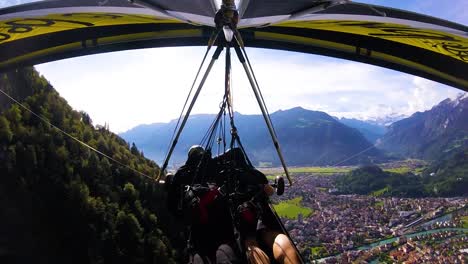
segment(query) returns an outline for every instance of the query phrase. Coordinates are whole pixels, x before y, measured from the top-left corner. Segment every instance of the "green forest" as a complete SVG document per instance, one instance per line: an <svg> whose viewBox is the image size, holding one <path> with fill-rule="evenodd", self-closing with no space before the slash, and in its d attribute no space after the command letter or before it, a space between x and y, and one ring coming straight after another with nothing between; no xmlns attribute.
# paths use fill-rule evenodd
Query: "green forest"
<svg viewBox="0 0 468 264"><path fill-rule="evenodd" d="M92 151L41 120L22 107L13 103L4 96L0 94L0 200L2 225L0 225L0 263L177 263L176 245L171 245L170 241L177 241L178 232L166 210L164 193L154 181L143 177L130 168L153 177L159 173L159 168L154 162L144 158L143 154L135 147L101 126L94 126L89 115L84 112L74 111L49 83L31 67L0 74L0 88L22 102L25 106L71 135L127 166L122 166Z"/></svg>

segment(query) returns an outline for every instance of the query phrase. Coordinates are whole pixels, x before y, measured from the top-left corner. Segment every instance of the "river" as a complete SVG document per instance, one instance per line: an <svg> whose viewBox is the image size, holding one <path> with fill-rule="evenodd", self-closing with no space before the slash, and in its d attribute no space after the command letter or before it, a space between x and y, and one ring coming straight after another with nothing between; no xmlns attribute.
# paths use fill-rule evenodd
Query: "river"
<svg viewBox="0 0 468 264"><path fill-rule="evenodd" d="M468 233L468 228L439 228L441 229L436 229L418 232L404 235L405 237L410 238L422 235L426 235L438 233L446 231L455 231L459 232ZM377 241L373 243L358 247L357 250L367 250L380 246L395 242L398 238L399 237L395 237L387 239L378 241ZM321 263L325 262L328 259L334 257L338 257L342 254L338 254L340 255L331 256L324 258L323 258L316 260L316 262Z"/></svg>
<svg viewBox="0 0 468 264"><path fill-rule="evenodd" d="M441 229L436 229L424 231L408 234L402 235L408 238L416 237L417 236L422 235L426 235L443 232L446 231L456 231L461 232L468 233L468 228L439 228ZM399 237L395 237L384 240L382 240L366 245L356 248L359 250L366 250L383 245L395 242L398 238Z"/></svg>

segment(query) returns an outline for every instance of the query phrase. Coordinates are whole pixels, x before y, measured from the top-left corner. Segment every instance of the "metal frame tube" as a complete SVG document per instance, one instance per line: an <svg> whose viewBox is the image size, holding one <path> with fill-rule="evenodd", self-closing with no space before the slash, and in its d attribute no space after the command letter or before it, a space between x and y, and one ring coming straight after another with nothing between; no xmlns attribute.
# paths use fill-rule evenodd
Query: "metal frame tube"
<svg viewBox="0 0 468 264"><path fill-rule="evenodd" d="M284 170L289 182L290 186L292 186L292 181L289 174L279 143L275 132L274 131L273 126L269 118L268 119L268 114L262 101L258 88L249 68L239 46L235 46L236 53L245 71L251 85L253 91L262 113L263 117L268 129L274 144L276 150L282 164Z"/></svg>
<svg viewBox="0 0 468 264"><path fill-rule="evenodd" d="M215 62L218 58L224 47L220 45L217 48L213 55L209 65L208 66L202 79L201 80L199 85L189 106L185 114L182 122L172 143L172 145L169 151L165 160L162 169L161 167L161 172L162 174L167 167L168 163L176 145L186 123L189 117L194 105L209 74Z"/></svg>

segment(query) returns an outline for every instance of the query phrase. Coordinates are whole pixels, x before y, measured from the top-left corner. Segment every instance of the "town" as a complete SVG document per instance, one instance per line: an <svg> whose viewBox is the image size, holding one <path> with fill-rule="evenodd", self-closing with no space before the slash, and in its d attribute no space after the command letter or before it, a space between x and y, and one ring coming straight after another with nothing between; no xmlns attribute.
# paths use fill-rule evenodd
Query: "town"
<svg viewBox="0 0 468 264"><path fill-rule="evenodd" d="M456 263L466 263L468 242L467 214L468 198L404 198L356 195L338 195L334 186L334 181L340 175L334 174L296 173L294 177L294 187L288 188L283 196L274 198L275 207L295 243L305 259L309 262L322 263L349 263L358 261L360 263L394 262L417 263L425 262ZM278 205L293 200L301 202L299 206L307 210L293 209L287 212L287 207Z"/></svg>

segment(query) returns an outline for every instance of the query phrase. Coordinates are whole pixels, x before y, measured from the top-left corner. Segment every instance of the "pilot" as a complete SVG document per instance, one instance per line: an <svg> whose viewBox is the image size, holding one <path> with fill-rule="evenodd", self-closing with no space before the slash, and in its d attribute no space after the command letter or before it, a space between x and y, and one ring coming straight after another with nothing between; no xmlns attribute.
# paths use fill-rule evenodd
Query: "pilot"
<svg viewBox="0 0 468 264"><path fill-rule="evenodd" d="M200 146L196 145L189 149L186 163L184 164L168 182L167 188L168 192L168 210L177 217L182 219L190 226L189 243L189 263L199 264L208 263L240 263L238 251L234 245L235 240L233 235L232 220L227 202L219 192L217 187L212 183L214 178L212 165L211 153Z"/></svg>

